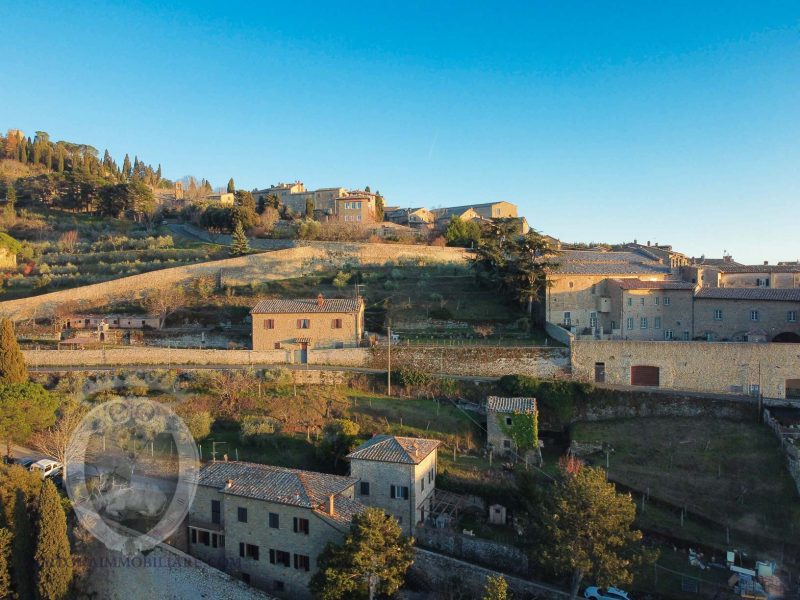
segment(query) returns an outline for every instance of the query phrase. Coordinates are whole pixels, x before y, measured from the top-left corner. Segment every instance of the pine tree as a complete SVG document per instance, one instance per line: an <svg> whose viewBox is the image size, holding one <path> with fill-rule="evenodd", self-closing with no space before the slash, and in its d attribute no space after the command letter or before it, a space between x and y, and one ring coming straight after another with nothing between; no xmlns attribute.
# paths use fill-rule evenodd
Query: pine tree
<svg viewBox="0 0 800 600"><path fill-rule="evenodd" d="M10 319L4 317L0 322L0 384L19 383L24 383L28 381L28 375L23 356L21 352L15 336L14 326Z"/></svg>
<svg viewBox="0 0 800 600"><path fill-rule="evenodd" d="M123 163L122 170L122 180L129 180L131 176L131 163L128 154L126 153Z"/></svg>
<svg viewBox="0 0 800 600"><path fill-rule="evenodd" d="M46 479L39 493L36 527L36 548L34 559L36 594L37 600L61 600L67 596L72 578L72 567L67 529L66 518L58 493L52 481Z"/></svg>
<svg viewBox="0 0 800 600"><path fill-rule="evenodd" d="M162 177L162 169L160 163L159 163L155 174L156 180L156 184L158 187L161 183Z"/></svg>
<svg viewBox="0 0 800 600"><path fill-rule="evenodd" d="M235 186L234 179L230 178L228 183L227 186L227 193L234 193L235 191Z"/></svg>
<svg viewBox="0 0 800 600"><path fill-rule="evenodd" d="M13 211L17 198L14 182L9 181L6 188L6 193L7 207Z"/></svg>
<svg viewBox="0 0 800 600"><path fill-rule="evenodd" d="M239 256L247 254L250 251L249 242L241 222L237 220L232 239L231 254L234 256Z"/></svg>

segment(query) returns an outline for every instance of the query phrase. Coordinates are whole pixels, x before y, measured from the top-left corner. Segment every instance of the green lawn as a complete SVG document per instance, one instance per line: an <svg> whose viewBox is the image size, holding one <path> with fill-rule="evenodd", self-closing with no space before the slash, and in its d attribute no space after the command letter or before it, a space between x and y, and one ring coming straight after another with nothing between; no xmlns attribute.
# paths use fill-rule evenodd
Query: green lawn
<svg viewBox="0 0 800 600"><path fill-rule="evenodd" d="M614 449L610 459L610 478L628 487L669 504L646 503L642 513L640 496L635 494L639 510L638 520L641 526L707 544L726 548L730 534L732 543L747 543L747 533L779 540L791 540L800 529L800 503L777 440L767 427L756 423L742 423L710 418L641 418L574 424L571 433L572 439L581 442L610 443ZM686 519L682 528L680 522L680 506L714 522L716 527ZM595 462L605 464L605 456L595 455Z"/></svg>

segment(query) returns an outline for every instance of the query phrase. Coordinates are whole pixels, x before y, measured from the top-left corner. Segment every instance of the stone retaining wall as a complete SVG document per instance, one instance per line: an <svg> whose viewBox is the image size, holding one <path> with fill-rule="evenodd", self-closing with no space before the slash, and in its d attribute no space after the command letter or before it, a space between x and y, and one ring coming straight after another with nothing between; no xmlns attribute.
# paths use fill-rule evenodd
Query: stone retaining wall
<svg viewBox="0 0 800 600"><path fill-rule="evenodd" d="M170 365L263 365L286 363L289 352L283 350L265 351L194 349L170 349L158 347L131 347L123 348L88 350L27 350L23 351L27 365L31 367L55 367L125 365L156 365L168 367Z"/></svg>
<svg viewBox="0 0 800 600"><path fill-rule="evenodd" d="M506 572L524 576L528 576L528 558L525 552L514 546L480 538L456 533L449 530L426 527L417 527L414 531L414 537L417 544L427 549L441 553L470 562L486 565Z"/></svg>

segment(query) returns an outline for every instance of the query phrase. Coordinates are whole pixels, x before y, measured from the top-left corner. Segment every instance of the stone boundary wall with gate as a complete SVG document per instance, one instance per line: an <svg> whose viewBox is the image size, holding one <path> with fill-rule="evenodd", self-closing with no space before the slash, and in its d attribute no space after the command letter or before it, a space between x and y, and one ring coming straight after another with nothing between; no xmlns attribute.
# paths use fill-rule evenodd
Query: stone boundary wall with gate
<svg viewBox="0 0 800 600"><path fill-rule="evenodd" d="M86 310L117 300L141 296L151 290L186 284L201 276L219 276L223 284L244 285L255 282L299 277L322 270L338 268L346 264L364 265L405 264L467 264L468 251L460 248L391 244L378 244L331 242L298 243L291 248L158 270L104 282L16 300L0 302L0 315L16 320L51 316L59 305L70 305L75 311Z"/></svg>
<svg viewBox="0 0 800 600"><path fill-rule="evenodd" d="M594 381L595 363L604 363L605 383L613 385L631 385L631 366L652 366L659 368L659 387L713 393L748 393L752 386L760 386L761 393L768 398L786 398L786 380L795 379L800 380L800 344L681 341L616 341L574 340L570 348L573 377L586 381Z"/></svg>

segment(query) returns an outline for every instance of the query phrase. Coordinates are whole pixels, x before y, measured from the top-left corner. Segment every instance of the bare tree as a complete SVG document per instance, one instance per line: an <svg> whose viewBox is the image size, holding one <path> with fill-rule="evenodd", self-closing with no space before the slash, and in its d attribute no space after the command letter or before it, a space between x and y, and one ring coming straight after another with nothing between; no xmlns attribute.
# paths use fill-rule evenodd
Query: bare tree
<svg viewBox="0 0 800 600"><path fill-rule="evenodd" d="M70 230L62 234L59 239L59 245L64 252L70 253L74 252L79 238L77 230Z"/></svg>
<svg viewBox="0 0 800 600"><path fill-rule="evenodd" d="M59 411L59 417L55 425L34 435L31 441L33 447L37 450L63 464L63 478L67 478L68 460L67 450L71 436L88 411L88 409L78 402L72 401L63 405Z"/></svg>
<svg viewBox="0 0 800 600"><path fill-rule="evenodd" d="M167 317L179 309L184 307L186 302L186 296L183 288L179 286L175 286L151 290L144 299L144 305L147 310L153 314L158 315L159 319L159 329L163 328Z"/></svg>

